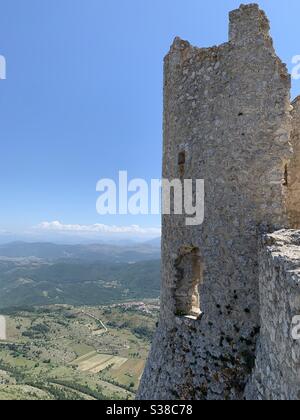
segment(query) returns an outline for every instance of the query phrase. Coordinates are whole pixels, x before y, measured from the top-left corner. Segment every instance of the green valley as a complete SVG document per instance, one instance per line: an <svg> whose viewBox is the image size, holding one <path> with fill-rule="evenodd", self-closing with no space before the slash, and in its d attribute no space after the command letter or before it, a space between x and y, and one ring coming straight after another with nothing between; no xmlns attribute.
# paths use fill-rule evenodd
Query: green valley
<svg viewBox="0 0 300 420"><path fill-rule="evenodd" d="M133 399L138 386L148 353L151 339L154 332L158 316L158 300L145 300L141 302L129 302L121 304L112 304L105 306L86 306L54 305L46 307L37 307L18 309L7 309L4 314L6 323L6 341L0 341L0 400L82 400Z"/></svg>

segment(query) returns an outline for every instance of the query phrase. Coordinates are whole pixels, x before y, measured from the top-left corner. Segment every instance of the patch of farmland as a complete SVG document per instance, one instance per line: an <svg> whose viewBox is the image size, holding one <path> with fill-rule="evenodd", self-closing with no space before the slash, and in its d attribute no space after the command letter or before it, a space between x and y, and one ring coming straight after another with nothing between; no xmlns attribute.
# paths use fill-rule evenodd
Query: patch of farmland
<svg viewBox="0 0 300 420"><path fill-rule="evenodd" d="M97 355L97 351L95 350L93 351L92 351L88 353L87 353L73 361L74 362L68 363L70 364L79 365L81 363L86 362L84 361L88 360L95 355Z"/></svg>
<svg viewBox="0 0 300 420"><path fill-rule="evenodd" d="M106 369L110 366L117 369L127 362L128 359L116 356L101 354L90 353L90 355L87 355L74 361L72 364L77 364L79 369L83 372L99 373Z"/></svg>
<svg viewBox="0 0 300 420"><path fill-rule="evenodd" d="M136 384L140 379L142 375L145 365L145 361L143 360L138 360L130 359L120 366L120 368L115 370L113 367L111 371L110 371L112 375L117 381L118 382L125 385L129 385L132 381Z"/></svg>

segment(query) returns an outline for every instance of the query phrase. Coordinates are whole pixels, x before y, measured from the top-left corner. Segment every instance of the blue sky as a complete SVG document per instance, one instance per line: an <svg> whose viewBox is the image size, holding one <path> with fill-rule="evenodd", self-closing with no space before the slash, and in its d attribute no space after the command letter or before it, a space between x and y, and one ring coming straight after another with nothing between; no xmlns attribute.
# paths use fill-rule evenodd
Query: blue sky
<svg viewBox="0 0 300 420"><path fill-rule="evenodd" d="M162 61L176 35L198 46L210 46L228 41L228 12L240 6L240 1L228 0L88 0L1 0L0 27L0 53L7 59L7 80L0 82L0 115L1 147L0 188L1 196L0 231L21 232L28 231L43 222L59 221L69 226L101 224L122 226L139 225L145 228L160 227L159 216L99 216L96 212L96 182L103 177L116 178L119 170L128 170L130 177L159 178L161 170L162 134ZM291 58L300 53L299 0L269 0L258 2L270 18L276 49L281 58L292 68ZM293 82L293 97L300 92L300 80Z"/></svg>

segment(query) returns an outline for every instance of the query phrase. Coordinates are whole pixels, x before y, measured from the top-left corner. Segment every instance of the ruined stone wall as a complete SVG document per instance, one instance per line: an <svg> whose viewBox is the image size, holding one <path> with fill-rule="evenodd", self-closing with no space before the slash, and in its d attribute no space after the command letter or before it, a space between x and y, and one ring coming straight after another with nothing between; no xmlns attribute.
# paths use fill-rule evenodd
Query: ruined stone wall
<svg viewBox="0 0 300 420"><path fill-rule="evenodd" d="M230 42L208 49L196 48L177 38L165 60L164 105L164 154L163 177L171 180L180 177L205 180L205 220L202 226L187 227L183 216L164 216L163 221L161 315L157 331L138 395L139 399L242 399L253 368L260 322L258 256L258 238L262 230L274 230L288 225L286 206L287 186L285 179L286 164L291 156L290 78L285 67L275 54L269 34L269 23L264 13L255 5L243 6L230 14ZM182 305L178 305L178 288L184 278L194 286L197 277L189 264L196 260L187 252L188 248L198 256L204 274L198 276L202 317L184 315L196 315L183 312Z"/></svg>
<svg viewBox="0 0 300 420"><path fill-rule="evenodd" d="M300 400L300 340L293 339L292 330L294 317L300 315L300 231L281 231L264 237L261 243L259 255L260 273L259 279L260 287L261 329L256 359L256 368L252 379L247 389L246 395L247 399L276 400Z"/></svg>
<svg viewBox="0 0 300 420"><path fill-rule="evenodd" d="M291 142L293 149L293 156L286 168L286 180L288 191L287 199L288 198L287 202L289 221L289 226L294 229L300 229L300 96L293 101L292 106L293 108L291 113L292 119L292 123Z"/></svg>

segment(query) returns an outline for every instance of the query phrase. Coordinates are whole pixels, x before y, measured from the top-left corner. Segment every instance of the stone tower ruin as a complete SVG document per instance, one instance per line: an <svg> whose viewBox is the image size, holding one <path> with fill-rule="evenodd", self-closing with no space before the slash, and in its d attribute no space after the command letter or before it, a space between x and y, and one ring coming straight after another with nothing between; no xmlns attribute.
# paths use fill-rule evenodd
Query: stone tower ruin
<svg viewBox="0 0 300 420"><path fill-rule="evenodd" d="M300 97L291 104L290 97L291 80L286 67L276 55L269 32L269 20L256 4L250 4L230 13L229 42L213 48L197 48L177 38L165 60L164 101L164 152L163 177L170 180L181 178L205 180L205 220L202 226L186 226L185 216L163 216L161 313L158 327L138 395L139 399L204 399L234 399L300 399L300 342L292 337L293 318L300 314L300 232L291 229L300 229Z"/></svg>

